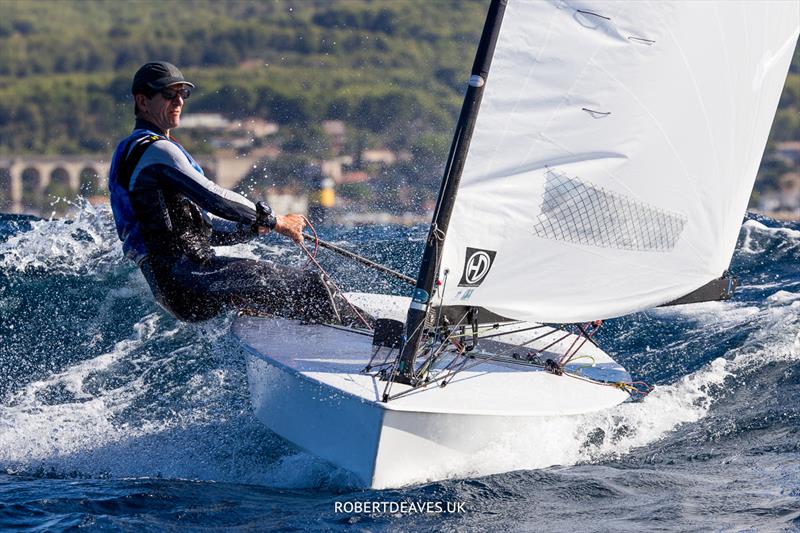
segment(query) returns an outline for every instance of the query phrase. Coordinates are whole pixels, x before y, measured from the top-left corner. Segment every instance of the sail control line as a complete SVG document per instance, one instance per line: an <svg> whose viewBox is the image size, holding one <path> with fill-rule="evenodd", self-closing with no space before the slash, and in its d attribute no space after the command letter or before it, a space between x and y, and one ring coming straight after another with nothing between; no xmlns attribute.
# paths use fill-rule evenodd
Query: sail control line
<svg viewBox="0 0 800 533"><path fill-rule="evenodd" d="M362 256L318 238L316 234L312 235L305 233L302 235L306 240L310 240L320 247L325 248L345 257L356 261L370 268L395 278L408 284L413 285L416 283L416 279L396 271L384 265L380 264Z"/></svg>
<svg viewBox="0 0 800 533"><path fill-rule="evenodd" d="M307 256L309 263L313 263L324 277L325 281L333 287L354 313L365 328L371 331L372 327L369 322L355 306L345 297L343 292L333 279L316 259L316 255L317 247L320 242L316 234L316 230L307 218L303 217L306 223L311 229L314 234L313 236L303 235L306 238L311 237L315 242L315 247L313 252L309 251L303 240L297 243ZM338 309L336 313L338 316Z"/></svg>

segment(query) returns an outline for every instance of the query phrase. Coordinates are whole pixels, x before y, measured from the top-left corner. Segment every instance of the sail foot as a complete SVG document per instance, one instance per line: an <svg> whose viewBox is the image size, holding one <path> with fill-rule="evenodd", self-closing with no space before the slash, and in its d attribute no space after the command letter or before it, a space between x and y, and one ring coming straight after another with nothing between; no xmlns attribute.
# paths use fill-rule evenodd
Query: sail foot
<svg viewBox="0 0 800 533"><path fill-rule="evenodd" d="M738 284L737 279L727 271L719 278L710 282L690 293L672 301L658 306L661 307L706 302L727 300L731 298Z"/></svg>

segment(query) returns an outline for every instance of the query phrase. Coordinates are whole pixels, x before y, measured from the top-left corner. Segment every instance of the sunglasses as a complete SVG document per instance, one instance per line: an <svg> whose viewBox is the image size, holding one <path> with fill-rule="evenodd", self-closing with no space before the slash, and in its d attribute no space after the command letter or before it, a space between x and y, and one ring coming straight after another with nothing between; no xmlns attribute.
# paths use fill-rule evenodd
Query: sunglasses
<svg viewBox="0 0 800 533"><path fill-rule="evenodd" d="M165 100L174 100L178 96L185 100L189 98L191 94L192 90L189 88L183 88L175 90L169 89L164 89L159 92Z"/></svg>

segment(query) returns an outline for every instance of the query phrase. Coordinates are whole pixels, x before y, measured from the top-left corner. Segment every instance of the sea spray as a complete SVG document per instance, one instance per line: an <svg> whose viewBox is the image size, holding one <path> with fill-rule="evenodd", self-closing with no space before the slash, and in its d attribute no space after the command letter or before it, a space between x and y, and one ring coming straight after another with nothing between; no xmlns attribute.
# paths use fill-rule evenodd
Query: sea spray
<svg viewBox="0 0 800 533"><path fill-rule="evenodd" d="M798 412L792 400L798 385L800 281L797 276L798 228L760 219L746 222L732 269L743 287L735 300L651 311L604 324L602 345L635 374L657 386L644 402L625 404L614 411L548 422L542 431L531 428L511 432L468 460L475 477L512 468L531 469L466 480L451 480L391 491L350 493L355 485L348 473L302 451L266 429L251 415L245 362L227 333L231 315L194 325L180 324L157 307L139 271L121 256L109 211L96 207L97 216L79 215L99 239L74 233L75 222L0 218L0 228L11 228L0 244L15 259L1 258L4 295L0 327L15 326L0 336L0 365L5 393L0 404L0 471L16 473L5 480L12 488L32 475L60 492L59 478L89 478L88 492L104 494L127 482L135 493L140 478L163 479L172 494L183 489L178 479L196 480L204 493L245 502L244 494L259 501L259 513L272 502L311 497L293 505L337 522L328 499L393 499L433 497L467 501L472 513L490 509L493 516L507 516L508 527L562 524L557 516L573 516L575 529L590 528L590 522L582 522L570 497L593 509L592 520L611 520L629 506L637 513L658 515L661 503L680 507L684 523L692 523L692 506L681 498L712 499L719 508L734 513L749 506L781 513L792 503L792 491L800 490L790 459L797 455ZM424 230L383 229L333 232L336 242L375 257L389 258L397 269L413 273ZM303 265L303 258L291 245L270 237L223 252ZM383 282L322 252L322 260L350 289L379 288ZM66 241L52 250L42 244L47 238ZM429 477L447 476L448 464ZM484 529L503 527L496 517ZM537 504L520 508L520 500Z"/></svg>

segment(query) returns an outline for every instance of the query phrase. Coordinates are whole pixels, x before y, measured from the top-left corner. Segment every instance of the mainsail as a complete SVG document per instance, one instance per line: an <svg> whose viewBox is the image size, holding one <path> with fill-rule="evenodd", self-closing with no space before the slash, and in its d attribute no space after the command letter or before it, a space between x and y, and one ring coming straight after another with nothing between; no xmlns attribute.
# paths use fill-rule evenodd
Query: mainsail
<svg viewBox="0 0 800 533"><path fill-rule="evenodd" d="M619 316L672 301L719 277L728 267L800 29L800 3L794 1L706 2L531 1L511 0L506 8L476 124L442 250L439 276L444 282L434 304L480 307L507 318L567 323Z"/></svg>

